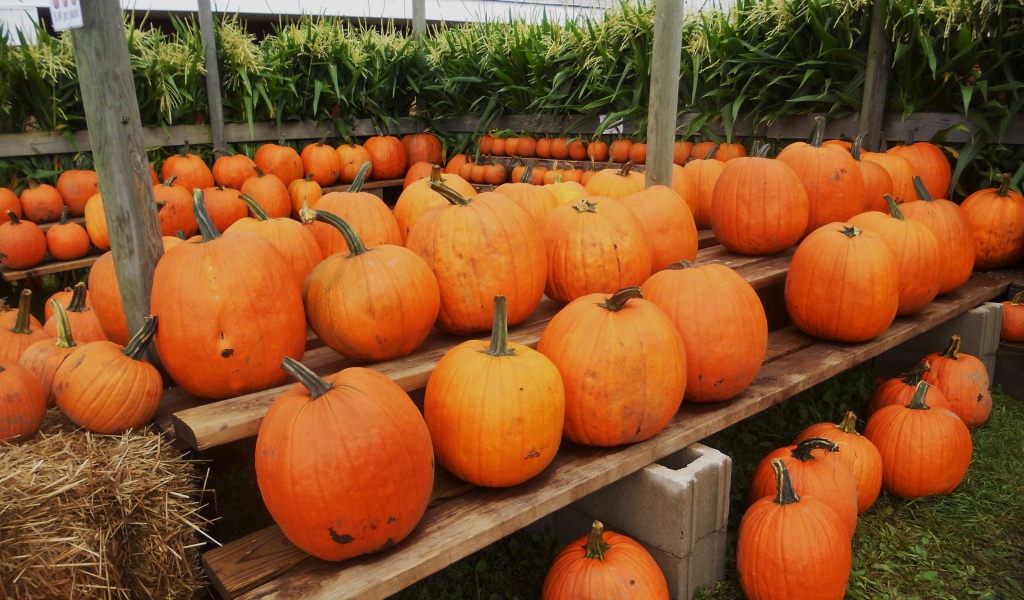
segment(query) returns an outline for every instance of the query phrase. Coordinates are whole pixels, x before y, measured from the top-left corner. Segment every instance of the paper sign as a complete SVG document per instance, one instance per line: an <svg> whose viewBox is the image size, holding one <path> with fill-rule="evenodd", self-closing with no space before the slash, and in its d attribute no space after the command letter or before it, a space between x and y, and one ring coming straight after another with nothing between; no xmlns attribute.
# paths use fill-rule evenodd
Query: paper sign
<svg viewBox="0 0 1024 600"><path fill-rule="evenodd" d="M81 6L81 0L51 0L52 4L50 9L51 19L54 30L61 31L77 28L82 28L84 25Z"/></svg>
<svg viewBox="0 0 1024 600"><path fill-rule="evenodd" d="M618 124L609 127L602 132L602 134L607 135L622 134L624 131L623 123L619 120ZM607 115L599 115L598 117L600 122L604 121Z"/></svg>

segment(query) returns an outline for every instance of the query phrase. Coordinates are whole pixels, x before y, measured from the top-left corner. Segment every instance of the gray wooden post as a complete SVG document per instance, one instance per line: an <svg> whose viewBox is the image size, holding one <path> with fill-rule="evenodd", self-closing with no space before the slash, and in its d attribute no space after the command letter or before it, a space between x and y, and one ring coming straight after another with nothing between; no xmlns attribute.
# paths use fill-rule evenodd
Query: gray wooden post
<svg viewBox="0 0 1024 600"><path fill-rule="evenodd" d="M417 47L417 52L421 62L424 64L426 60L425 55L424 40L426 36L426 17L425 0L413 0L412 11L413 36ZM422 94L418 94L415 101L416 108L416 112L420 114L424 113L425 102L423 98ZM417 131L423 131L423 123L417 119L416 127Z"/></svg>
<svg viewBox="0 0 1024 600"><path fill-rule="evenodd" d="M891 43L886 35L885 26L887 0L874 0L872 9L871 26L859 130L861 132L868 132L865 145L868 150L877 151L882 143L881 134L886 106L888 76L892 60L892 52Z"/></svg>
<svg viewBox="0 0 1024 600"><path fill-rule="evenodd" d="M161 236L143 139L137 98L130 65L122 10L118 0L86 0L82 5L84 28L71 31L81 91L95 164L99 177L117 277L129 331L133 333L139 330L150 311L150 299L155 265L163 250Z"/></svg>
<svg viewBox="0 0 1024 600"><path fill-rule="evenodd" d="M213 18L210 0L198 0L198 7L199 21L205 57L206 79L210 124L212 131L213 148L225 148L225 140L223 108Z"/></svg>
<svg viewBox="0 0 1024 600"><path fill-rule="evenodd" d="M673 148L678 110L678 97L683 19L684 14L683 0L663 0L657 4L655 20L647 136L646 186L659 185L670 186L672 181Z"/></svg>

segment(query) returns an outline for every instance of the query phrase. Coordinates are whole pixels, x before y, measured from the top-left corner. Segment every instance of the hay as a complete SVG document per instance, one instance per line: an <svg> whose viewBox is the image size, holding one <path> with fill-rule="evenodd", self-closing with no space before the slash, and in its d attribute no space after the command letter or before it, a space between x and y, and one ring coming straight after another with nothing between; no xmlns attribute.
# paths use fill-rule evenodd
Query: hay
<svg viewBox="0 0 1024 600"><path fill-rule="evenodd" d="M138 599L145 598L191 598L203 584L198 552L205 535L200 530L209 523L200 513L203 481L192 462L182 458L161 435L145 430L110 436L92 434L75 427L56 410L49 411L39 435L20 445L0 445L0 599L62 598Z"/></svg>

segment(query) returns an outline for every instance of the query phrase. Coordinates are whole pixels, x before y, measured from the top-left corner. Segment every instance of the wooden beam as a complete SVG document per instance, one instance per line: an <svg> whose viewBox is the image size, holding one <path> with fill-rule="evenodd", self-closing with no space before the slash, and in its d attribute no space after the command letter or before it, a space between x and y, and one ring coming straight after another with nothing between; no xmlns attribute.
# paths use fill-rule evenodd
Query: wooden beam
<svg viewBox="0 0 1024 600"><path fill-rule="evenodd" d="M18 280L90 267L102 254L94 254L79 259L64 261L59 261L45 262L35 267L22 270L11 270L4 267L0 267L0 276L7 282Z"/></svg>
<svg viewBox="0 0 1024 600"><path fill-rule="evenodd" d="M209 116L212 135L212 141L214 148L224 148L226 143L224 128L223 108L219 70L219 63L215 35L212 9L210 0L198 0L198 6L199 22L205 58L207 98L209 110Z"/></svg>
<svg viewBox="0 0 1024 600"><path fill-rule="evenodd" d="M100 181L117 278L129 331L139 331L150 312L150 297L155 265L163 250L148 161L143 140L138 102L129 59L123 13L118 0L90 0L82 4L84 27L71 32L83 104L93 146L94 162Z"/></svg>
<svg viewBox="0 0 1024 600"><path fill-rule="evenodd" d="M684 8L683 0L661 0L656 7L651 65L650 88L647 133L647 151L645 179L646 186L660 185L671 186L672 180L673 148L679 104L678 96Z"/></svg>
<svg viewBox="0 0 1024 600"><path fill-rule="evenodd" d="M871 24L865 79L860 117L859 132L868 132L865 142L865 147L876 152L881 146L883 121L885 116L887 85L892 56L891 44L885 30L886 7L889 0L873 0Z"/></svg>

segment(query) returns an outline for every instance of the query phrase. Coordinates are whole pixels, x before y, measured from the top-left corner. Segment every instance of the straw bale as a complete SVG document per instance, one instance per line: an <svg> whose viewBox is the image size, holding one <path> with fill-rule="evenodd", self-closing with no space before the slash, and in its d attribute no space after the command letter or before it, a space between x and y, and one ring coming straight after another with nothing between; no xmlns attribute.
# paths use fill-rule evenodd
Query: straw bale
<svg viewBox="0 0 1024 600"><path fill-rule="evenodd" d="M77 428L55 409L49 411L37 436L19 445L0 445L0 599L97 599L192 598L204 584L198 557L209 522L200 514L203 480L193 461L186 460L161 435L148 429L117 435L97 435Z"/></svg>

